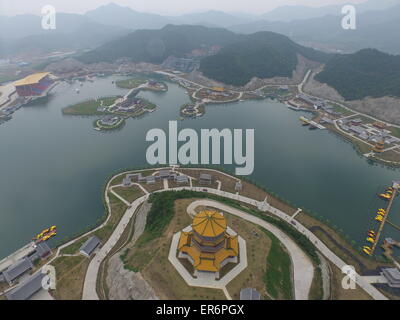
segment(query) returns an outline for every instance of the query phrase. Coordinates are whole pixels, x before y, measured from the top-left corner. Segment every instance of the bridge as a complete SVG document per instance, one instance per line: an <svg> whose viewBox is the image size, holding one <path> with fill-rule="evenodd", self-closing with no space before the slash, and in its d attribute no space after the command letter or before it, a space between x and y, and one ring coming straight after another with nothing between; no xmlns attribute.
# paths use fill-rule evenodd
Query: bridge
<svg viewBox="0 0 400 320"><path fill-rule="evenodd" d="M316 123L316 122L306 118L302 116L301 115L300 119L302 122L310 124L310 125L315 127L319 129L326 129L325 127L318 123Z"/></svg>
<svg viewBox="0 0 400 320"><path fill-rule="evenodd" d="M380 224L379 228L377 232L375 241L371 249L371 255L373 255L376 248L379 242L380 237L383 230L388 217L393 204L395 198L398 191L398 187L397 183L393 183L393 192L388 204L385 215L384 214L383 219Z"/></svg>

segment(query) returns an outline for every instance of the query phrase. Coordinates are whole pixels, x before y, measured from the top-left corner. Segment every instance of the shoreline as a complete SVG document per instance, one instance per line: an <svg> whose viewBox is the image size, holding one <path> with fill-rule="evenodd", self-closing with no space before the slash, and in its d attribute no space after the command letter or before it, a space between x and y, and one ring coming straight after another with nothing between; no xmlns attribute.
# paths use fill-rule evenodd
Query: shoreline
<svg viewBox="0 0 400 320"><path fill-rule="evenodd" d="M382 165L389 167L390 167L390 165L386 163ZM353 143L355 142L349 141L350 142L354 145L352 146L356 146L355 147L357 146ZM374 160L377 161L375 159L371 159L369 160L374 161ZM343 136L341 137L345 138L347 137ZM362 155L361 153L360 155ZM367 160L368 162L368 159Z"/></svg>
<svg viewBox="0 0 400 320"><path fill-rule="evenodd" d="M161 192L170 191L193 190L202 193L206 192L212 194L221 196L221 191L213 188L207 187L207 191L205 191L205 187L176 187L174 188L157 190L156 193ZM301 231L301 233L308 233L308 237L316 238L312 241L319 241L320 246L325 249L329 251L332 255L332 260L338 259L340 262L340 259L324 244L310 231L300 223L297 220L295 225L291 224L292 228L294 226L297 231ZM112 176L107 185L109 186L110 182L115 180L117 178L130 173L134 172L138 172L152 170L157 170L164 169L172 167L163 167L161 168L150 168L146 169L134 170L122 171ZM248 198L240 196L229 195L227 192L223 192L224 196L233 200L239 200L240 203L247 203L253 205L255 205L257 201L252 200ZM277 209L270 206L270 212L278 216L281 221L285 221L289 224L291 217L285 214ZM214 171L232 178L237 179L233 176L215 169L197 168L187 168L187 169L199 170L207 170ZM143 201L147 199L149 195L145 195L135 200L140 202L139 199L143 200ZM182 167L176 167L177 172L181 169L186 169L186 168ZM361 282L360 286L365 286L365 284ZM102 258L105 259L106 255ZM112 249L112 245L110 249Z"/></svg>
<svg viewBox="0 0 400 320"><path fill-rule="evenodd" d="M128 206L126 210L103 244L108 243L114 234L114 239L111 244L109 243L107 247L111 253L114 247L113 242L117 243L133 217L139 204L148 199L152 192L156 193L168 191L177 192L187 190L191 190L200 194L210 194L212 200L214 196L229 199L232 201L237 202L239 206L245 205L242 209L257 217L262 218L266 213L268 218L268 216L275 217L290 228L294 228L300 233L307 237L315 249L321 251L326 251L324 254L330 261L338 266L347 264L342 260L332 251L330 247L321 240L307 227L306 227L295 218L298 212L292 216L270 205L266 200L260 201L237 194L232 194L229 192L220 190L220 183L218 188L210 186L194 186L173 187L169 188L164 188L145 193ZM173 170L182 174L186 175L185 170L203 171L210 171L234 180L240 179L232 174L214 167L210 167L164 166L160 167L155 166L133 169L122 169L110 175L105 184L102 193L103 202L105 210L102 221L97 224L91 230L86 231L72 239L68 239L63 243L54 247L54 255L44 265L50 264L58 258L67 256L61 252L66 248L74 244L86 237L107 226L107 224L113 216L110 201L109 193L112 186L120 186L120 184L116 184L115 180L119 178L122 180L123 176L127 174L149 171L156 172L165 169ZM103 254L101 258L91 259L89 265L93 263L97 266L92 267L92 273L100 268L103 260L107 258L107 254ZM359 285L379 297L381 293L375 289L368 288L369 285L360 280ZM241 177L242 180L257 188L263 188L249 181L245 178ZM361 256L371 261L375 261L374 257L367 257ZM90 297L93 298L93 283L90 281L92 287ZM267 194L272 196L270 192L265 191ZM254 208L260 213L253 212ZM336 233L336 235L342 238L340 234ZM94 283L98 283L98 277ZM310 214L302 212L308 216ZM250 207L246 210L248 204ZM294 208L290 204L289 207ZM292 223L295 219L296 223ZM285 232L284 228L281 232ZM333 231L326 231L329 233ZM119 236L115 235L117 232ZM311 214L310 217L314 218Z"/></svg>

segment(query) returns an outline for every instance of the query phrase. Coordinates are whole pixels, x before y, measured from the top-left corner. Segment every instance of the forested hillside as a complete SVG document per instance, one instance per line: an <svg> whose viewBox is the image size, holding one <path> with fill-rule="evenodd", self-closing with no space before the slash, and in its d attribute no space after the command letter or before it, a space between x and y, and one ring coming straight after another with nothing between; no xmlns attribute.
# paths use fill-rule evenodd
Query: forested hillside
<svg viewBox="0 0 400 320"><path fill-rule="evenodd" d="M314 78L321 82L325 83L334 88L347 100L357 100L368 96L376 98L386 96L391 96L400 97L400 56L387 54L374 49L365 49L353 54L336 55L328 61L323 71Z"/></svg>

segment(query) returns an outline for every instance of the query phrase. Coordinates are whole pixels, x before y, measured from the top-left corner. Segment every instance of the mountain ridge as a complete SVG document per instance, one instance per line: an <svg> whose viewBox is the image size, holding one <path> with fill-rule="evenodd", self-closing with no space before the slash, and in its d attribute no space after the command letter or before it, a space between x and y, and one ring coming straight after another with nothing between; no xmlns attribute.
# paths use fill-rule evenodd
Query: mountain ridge
<svg viewBox="0 0 400 320"><path fill-rule="evenodd" d="M392 55L381 52L375 49L364 49L352 54L336 55L329 60L322 71L315 76L316 80L322 83L325 83L332 87L343 97L347 100L359 100L368 97L378 98L385 96L400 97L400 55Z"/></svg>

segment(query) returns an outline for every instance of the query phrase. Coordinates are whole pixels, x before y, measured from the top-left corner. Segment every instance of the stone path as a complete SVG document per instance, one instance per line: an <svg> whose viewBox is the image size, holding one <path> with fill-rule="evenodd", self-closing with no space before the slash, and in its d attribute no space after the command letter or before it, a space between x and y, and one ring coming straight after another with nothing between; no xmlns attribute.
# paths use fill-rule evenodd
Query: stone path
<svg viewBox="0 0 400 320"><path fill-rule="evenodd" d="M294 241L283 232L275 226L257 217L245 212L213 200L197 200L190 204L187 209L191 214L195 214L195 208L199 206L204 206L213 207L229 213L248 221L258 225L274 234L286 248L291 258L293 267L294 289L296 300L307 300L314 274L314 268L312 262L308 257Z"/></svg>
<svg viewBox="0 0 400 320"><path fill-rule="evenodd" d="M297 221L291 221L291 216L264 202L262 202L243 196L211 188L207 188L208 193L214 194L243 202L249 204L254 205L258 207L261 203L268 207L268 211L291 224L294 228L307 237L322 254L330 261L340 269L347 264L327 247L326 245L309 230ZM96 282L98 270L101 262L118 240L123 231L133 215L137 207L147 199L148 194L134 201L131 206L126 212L110 238L97 255L92 260L89 266L84 285L84 299L98 299L96 291ZM377 289L362 277L356 274L355 280L357 284L373 298L377 300L387 300L387 298ZM204 192L204 188L198 187L180 187L168 189L177 191L186 190L191 190L200 192ZM306 288L306 284L309 280L305 282L295 283L295 288L300 287ZM304 294L298 293L296 297L304 297ZM75 240L59 248L58 250L67 245L74 242ZM220 172L212 169L207 169L207 171L211 171ZM155 192L162 192L166 190L159 190ZM203 171L206 169L194 169ZM227 176L235 178L227 174L223 173ZM108 203L108 198L106 195L106 202Z"/></svg>

